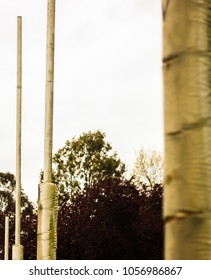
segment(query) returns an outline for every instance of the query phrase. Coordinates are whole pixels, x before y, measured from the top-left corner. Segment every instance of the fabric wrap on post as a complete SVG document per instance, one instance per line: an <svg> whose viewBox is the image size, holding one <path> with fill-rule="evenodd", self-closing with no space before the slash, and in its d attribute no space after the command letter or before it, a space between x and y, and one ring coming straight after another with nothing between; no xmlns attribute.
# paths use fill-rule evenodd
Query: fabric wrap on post
<svg viewBox="0 0 211 280"><path fill-rule="evenodd" d="M211 259L211 92L211 25L210 21L211 15L211 0L171 0L167 1L163 0L164 14L164 56L163 60L164 90L165 142L164 201L165 237L165 251L166 259Z"/></svg>
<svg viewBox="0 0 211 280"><path fill-rule="evenodd" d="M55 184L48 182L40 183L39 187L38 210L38 226L37 237L39 240L37 250L37 259L48 260L56 260L57 235L57 231L58 209L58 193L57 188ZM48 246L50 242L51 246Z"/></svg>
<svg viewBox="0 0 211 280"><path fill-rule="evenodd" d="M17 246L16 244L12 246L12 259L15 260L23 260L24 251L24 247L23 246L19 244Z"/></svg>

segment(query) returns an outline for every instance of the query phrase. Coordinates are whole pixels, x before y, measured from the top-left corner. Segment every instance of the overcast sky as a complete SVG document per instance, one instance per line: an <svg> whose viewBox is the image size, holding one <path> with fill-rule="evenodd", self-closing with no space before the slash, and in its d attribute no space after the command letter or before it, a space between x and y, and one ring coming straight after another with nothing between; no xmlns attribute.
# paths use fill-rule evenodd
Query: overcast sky
<svg viewBox="0 0 211 280"><path fill-rule="evenodd" d="M55 76L54 99L54 142L53 147L54 153L63 146L66 140L85 132L100 129L106 133L107 140L125 163L130 171L136 157L136 153L141 147L163 149L162 74L162 33L161 0L56 0L56 7ZM1 133L0 152L0 172L8 171L15 174L16 100L16 52L17 16L22 16L23 24L23 48L22 131L22 183L25 191L31 199L36 200L40 171L43 167L44 125L45 75L47 0L0 0L0 129Z"/></svg>

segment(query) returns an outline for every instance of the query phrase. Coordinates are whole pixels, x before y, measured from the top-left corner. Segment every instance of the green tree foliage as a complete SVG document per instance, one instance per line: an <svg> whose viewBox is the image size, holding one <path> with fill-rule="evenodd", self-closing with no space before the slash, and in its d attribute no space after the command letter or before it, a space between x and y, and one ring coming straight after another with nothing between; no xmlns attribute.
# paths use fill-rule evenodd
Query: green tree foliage
<svg viewBox="0 0 211 280"><path fill-rule="evenodd" d="M14 211L14 202L15 184L15 178L13 174L6 172L8 173L2 173L1 171L0 176L0 212L9 214L9 213Z"/></svg>
<svg viewBox="0 0 211 280"><path fill-rule="evenodd" d="M162 186L156 185L153 189L149 190L144 186L141 192L137 190L134 184L130 181L124 181L118 178L111 178L96 184L80 193L70 205L64 204L60 206L59 214L58 233L58 258L61 259L147 259L163 259L163 231L162 210Z"/></svg>
<svg viewBox="0 0 211 280"><path fill-rule="evenodd" d="M8 216L10 220L10 237L9 241L10 247L10 260L11 258L11 253L15 238L14 234L15 230L15 184L16 184L14 175L8 172L6 173L0 173L0 259L3 259L4 240L5 220L5 216ZM36 214L34 209L34 205L30 202L26 194L25 194L22 189L21 194L21 213L22 217L21 222L21 242L24 247L24 259L31 259L35 258L36 250Z"/></svg>
<svg viewBox="0 0 211 280"><path fill-rule="evenodd" d="M90 187L102 180L104 180L110 177L122 177L125 171L125 166L118 157L116 152L113 152L110 144L105 139L105 134L98 130L99 131L84 133L77 138L74 138L70 141L66 141L65 146L57 151L53 159L54 165L54 177L55 181L59 187L60 193L68 192L72 195L82 189L88 186Z"/></svg>
<svg viewBox="0 0 211 280"><path fill-rule="evenodd" d="M12 174L8 172L6 173L2 173L1 171L0 176L0 212L2 212L5 214L9 214L14 213L15 205L15 189L16 183L15 176ZM27 195L21 189L21 208L22 214L25 214L33 212L34 207L32 203L29 200Z"/></svg>

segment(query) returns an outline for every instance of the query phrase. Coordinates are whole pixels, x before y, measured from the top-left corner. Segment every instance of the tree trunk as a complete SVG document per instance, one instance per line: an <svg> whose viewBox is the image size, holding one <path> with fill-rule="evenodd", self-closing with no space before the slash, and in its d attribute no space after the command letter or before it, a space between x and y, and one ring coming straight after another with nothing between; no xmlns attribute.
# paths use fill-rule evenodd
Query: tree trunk
<svg viewBox="0 0 211 280"><path fill-rule="evenodd" d="M165 259L211 259L211 95L210 91L211 81L211 54L210 50L211 42L211 20L211 4L209 0L163 0L164 54L163 62L164 86L165 149L164 213L165 225Z"/></svg>

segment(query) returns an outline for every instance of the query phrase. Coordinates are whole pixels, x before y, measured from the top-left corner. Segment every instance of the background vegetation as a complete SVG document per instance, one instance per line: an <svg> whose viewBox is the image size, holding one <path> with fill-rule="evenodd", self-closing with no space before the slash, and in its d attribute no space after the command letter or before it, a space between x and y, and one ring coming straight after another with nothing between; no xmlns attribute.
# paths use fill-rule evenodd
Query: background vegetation
<svg viewBox="0 0 211 280"><path fill-rule="evenodd" d="M159 259L163 259L163 235L162 202L163 187L162 182L162 155L154 151L150 153L142 148L138 154L131 178L126 180L126 169L124 164L106 140L106 135L99 131L84 133L78 137L66 142L64 146L54 156L54 167L53 176L59 190L58 233L58 240L57 259L64 259ZM10 216L10 253L14 238L15 185L15 176L10 173L0 173L0 259L3 259L4 241L4 223L5 215ZM21 242L24 247L24 259L36 259L36 234L37 226L36 205L30 202L26 194L22 191L22 223Z"/></svg>

